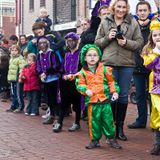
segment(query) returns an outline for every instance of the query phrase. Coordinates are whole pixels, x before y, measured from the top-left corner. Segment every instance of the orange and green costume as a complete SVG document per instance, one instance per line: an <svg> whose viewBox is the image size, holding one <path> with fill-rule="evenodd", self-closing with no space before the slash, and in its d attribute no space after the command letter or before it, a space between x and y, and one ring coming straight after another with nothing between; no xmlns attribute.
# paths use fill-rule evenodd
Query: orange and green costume
<svg viewBox="0 0 160 160"><path fill-rule="evenodd" d="M85 104L87 105L88 109L89 136L91 141L94 140L98 141L101 137L103 132L106 137L110 138L114 138L115 134L115 129L114 124L113 117L110 104L109 105L109 100L110 94L111 94L115 92L119 93L119 88L113 77L112 72L112 68L104 66L103 64L99 62L97 67L95 73L94 73L89 70L85 70L83 67L81 70L77 75L76 80L76 85L77 89L81 94L85 95ZM89 89L93 92L93 96L90 97L86 95L86 91Z"/></svg>

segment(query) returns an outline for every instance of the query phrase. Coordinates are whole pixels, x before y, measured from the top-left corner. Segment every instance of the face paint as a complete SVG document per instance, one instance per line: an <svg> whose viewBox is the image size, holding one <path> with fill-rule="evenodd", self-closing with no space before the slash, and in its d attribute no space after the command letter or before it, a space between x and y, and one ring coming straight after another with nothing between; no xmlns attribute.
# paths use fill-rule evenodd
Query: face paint
<svg viewBox="0 0 160 160"><path fill-rule="evenodd" d="M75 40L67 40L67 44L68 48L72 50L76 48L77 47L77 43L79 43Z"/></svg>
<svg viewBox="0 0 160 160"><path fill-rule="evenodd" d="M41 50L44 51L48 49L49 45L48 47L48 42L44 40L40 40L38 43L38 47L40 51Z"/></svg>

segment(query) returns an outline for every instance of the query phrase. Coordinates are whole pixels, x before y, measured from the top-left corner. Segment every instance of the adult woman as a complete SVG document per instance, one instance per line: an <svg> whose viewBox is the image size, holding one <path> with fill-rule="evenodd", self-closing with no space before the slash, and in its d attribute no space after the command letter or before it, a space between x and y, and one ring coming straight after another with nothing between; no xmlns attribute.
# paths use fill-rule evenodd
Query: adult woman
<svg viewBox="0 0 160 160"><path fill-rule="evenodd" d="M24 55L24 51L27 46L27 39L26 35L21 35L20 34L19 39L20 53L23 57Z"/></svg>
<svg viewBox="0 0 160 160"><path fill-rule="evenodd" d="M103 49L102 63L103 61L104 65L107 65L113 67L113 73L120 87L120 91L119 98L117 102L112 104L112 109L114 118L116 125L116 136L121 140L127 140L127 138L124 134L123 130L123 126L126 114L126 112L128 104L128 93L129 87L135 64L134 57L134 52L139 49L140 49L143 44L143 39L141 35L140 29L137 22L136 21L129 13L128 15L129 9L129 5L127 0L115 0L113 4L111 6L111 11L112 11L111 15L107 16L101 23L98 30L96 38L95 43Z"/></svg>

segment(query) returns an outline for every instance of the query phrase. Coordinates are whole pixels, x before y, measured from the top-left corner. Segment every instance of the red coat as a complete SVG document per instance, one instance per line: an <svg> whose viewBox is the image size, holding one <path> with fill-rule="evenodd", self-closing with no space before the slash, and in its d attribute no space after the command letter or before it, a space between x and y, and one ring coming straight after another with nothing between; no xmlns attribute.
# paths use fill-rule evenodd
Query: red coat
<svg viewBox="0 0 160 160"><path fill-rule="evenodd" d="M23 68L21 73L20 75L20 79L23 83L24 81L24 91L39 90L40 90L40 83L38 75L36 71L36 65L34 62L32 65L28 65Z"/></svg>

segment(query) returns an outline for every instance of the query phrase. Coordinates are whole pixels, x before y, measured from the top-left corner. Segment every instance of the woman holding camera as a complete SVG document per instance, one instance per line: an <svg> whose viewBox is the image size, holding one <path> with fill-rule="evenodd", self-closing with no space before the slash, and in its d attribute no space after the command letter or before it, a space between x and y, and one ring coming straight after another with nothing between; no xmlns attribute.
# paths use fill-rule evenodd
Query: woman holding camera
<svg viewBox="0 0 160 160"><path fill-rule="evenodd" d="M113 67L113 73L118 84L120 88L119 98L117 102L113 102L111 106L112 106L113 116L115 121L116 127L116 137L121 140L126 141L127 139L123 131L123 127L126 114L126 112L128 104L128 95L129 87L135 65L134 56L135 51L141 49L141 48L143 44L143 40L139 26L135 19L129 14L129 5L127 0L115 0L111 5L111 14L104 19L101 23L98 30L95 42L103 51L102 61L104 65L110 66Z"/></svg>

